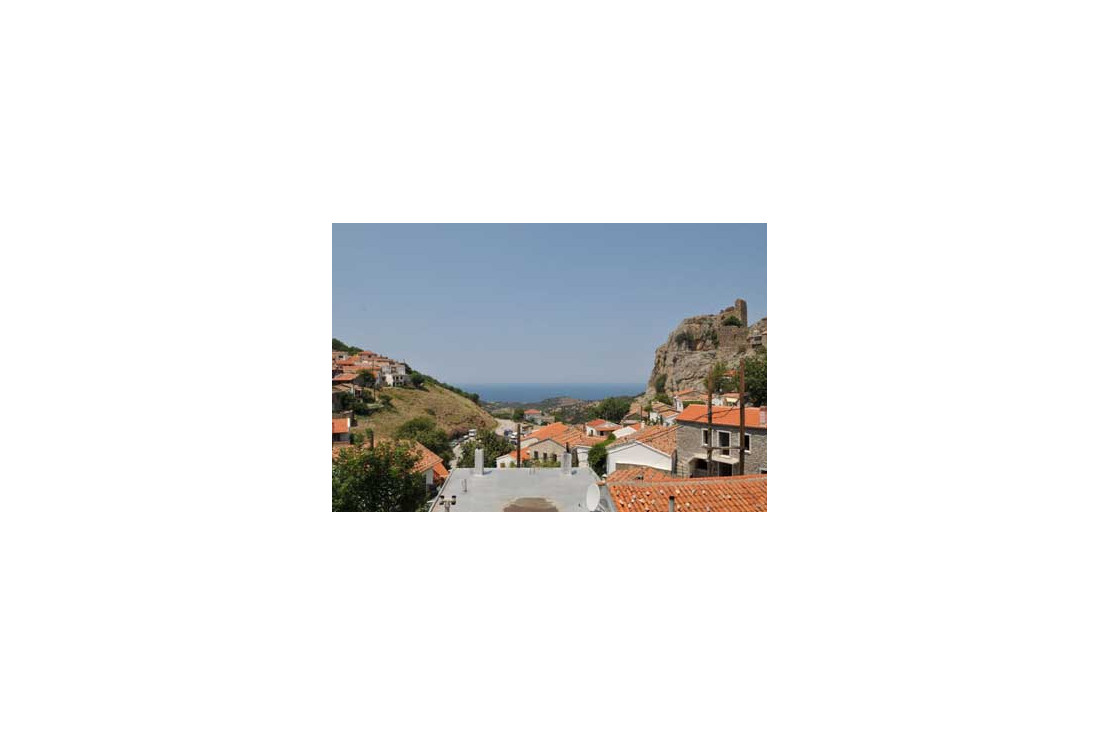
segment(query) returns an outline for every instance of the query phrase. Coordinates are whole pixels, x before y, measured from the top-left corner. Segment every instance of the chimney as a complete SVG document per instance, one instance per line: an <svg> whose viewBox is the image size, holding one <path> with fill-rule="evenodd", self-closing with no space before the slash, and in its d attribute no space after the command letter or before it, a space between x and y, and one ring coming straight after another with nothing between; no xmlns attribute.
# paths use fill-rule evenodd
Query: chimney
<svg viewBox="0 0 1100 735"><path fill-rule="evenodd" d="M668 507L669 512L675 512L675 497L671 494L669 497L669 509Z"/></svg>
<svg viewBox="0 0 1100 735"><path fill-rule="evenodd" d="M766 406L760 408L759 416L760 426L766 426Z"/></svg>
<svg viewBox="0 0 1100 735"><path fill-rule="evenodd" d="M561 467L563 474L571 474L571 455L568 451L563 455Z"/></svg>
<svg viewBox="0 0 1100 735"><path fill-rule="evenodd" d="M475 475L484 475L484 462L483 449L479 447L475 449Z"/></svg>

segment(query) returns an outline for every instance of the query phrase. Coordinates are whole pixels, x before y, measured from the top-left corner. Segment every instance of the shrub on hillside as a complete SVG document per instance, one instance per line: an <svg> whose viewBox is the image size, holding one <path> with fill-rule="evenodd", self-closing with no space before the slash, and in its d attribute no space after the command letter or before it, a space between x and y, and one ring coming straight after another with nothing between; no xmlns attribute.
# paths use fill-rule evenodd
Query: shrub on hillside
<svg viewBox="0 0 1100 735"><path fill-rule="evenodd" d="M733 314L730 314L723 318L722 323L723 325L728 326L740 327L744 326L741 321L739 317Z"/></svg>

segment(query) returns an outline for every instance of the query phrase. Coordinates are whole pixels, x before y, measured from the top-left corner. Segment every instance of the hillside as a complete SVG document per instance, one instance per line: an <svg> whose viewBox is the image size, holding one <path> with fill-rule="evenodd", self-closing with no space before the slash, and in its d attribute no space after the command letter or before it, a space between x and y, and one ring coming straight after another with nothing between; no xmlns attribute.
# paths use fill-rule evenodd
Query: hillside
<svg viewBox="0 0 1100 735"><path fill-rule="evenodd" d="M652 398L663 384L663 391L669 394L677 390L703 387L703 380L711 365L719 358L734 368L743 357L757 354L766 348L767 317L751 325L738 326L733 320L743 321L747 308L744 301L739 300L736 304L715 315L702 315L686 318L670 333L667 341L656 349L653 369L647 385L646 398Z"/></svg>
<svg viewBox="0 0 1100 735"><path fill-rule="evenodd" d="M376 437L388 437L404 422L419 416L430 416L448 434L473 428L494 428L497 422L488 413L466 398L432 384L425 384L424 389L394 388L379 388L374 391L380 396L389 396L394 410L384 410L373 413L368 417L358 419L360 425L353 429L353 433L361 433L368 427L374 430Z"/></svg>

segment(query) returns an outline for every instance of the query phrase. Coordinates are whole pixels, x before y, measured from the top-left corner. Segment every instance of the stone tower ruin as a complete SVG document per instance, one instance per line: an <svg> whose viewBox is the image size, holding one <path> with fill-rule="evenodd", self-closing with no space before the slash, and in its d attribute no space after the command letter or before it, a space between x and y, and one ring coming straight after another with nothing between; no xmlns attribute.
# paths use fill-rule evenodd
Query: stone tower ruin
<svg viewBox="0 0 1100 735"><path fill-rule="evenodd" d="M743 326L748 327L747 310L747 304L745 300L741 299L735 300L733 310L740 320Z"/></svg>

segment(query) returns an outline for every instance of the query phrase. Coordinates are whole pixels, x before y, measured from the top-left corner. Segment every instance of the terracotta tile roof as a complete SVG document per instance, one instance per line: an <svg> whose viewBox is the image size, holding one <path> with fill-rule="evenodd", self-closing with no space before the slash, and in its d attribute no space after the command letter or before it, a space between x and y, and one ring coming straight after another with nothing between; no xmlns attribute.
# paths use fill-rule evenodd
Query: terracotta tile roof
<svg viewBox="0 0 1100 735"><path fill-rule="evenodd" d="M740 408L722 406L713 408L712 418L713 424L728 426L740 426ZM707 405L693 405L686 407L677 418L677 422L707 423ZM757 407L745 407L745 427L750 428L766 428L766 423L761 423L761 415L762 409Z"/></svg>
<svg viewBox="0 0 1100 735"><path fill-rule="evenodd" d="M567 424L560 422L554 422L530 433L521 437L523 441L534 438L540 440L551 438L572 428Z"/></svg>
<svg viewBox="0 0 1100 735"><path fill-rule="evenodd" d="M651 410L654 411L659 412L666 409L673 408L662 402L658 401L653 401L651 404Z"/></svg>
<svg viewBox="0 0 1100 735"><path fill-rule="evenodd" d="M350 433L350 418L340 418L338 419L332 419L332 434Z"/></svg>
<svg viewBox="0 0 1100 735"><path fill-rule="evenodd" d="M424 472L438 464L442 464L442 459L418 442L413 442L414 449L419 453L419 458L413 468L413 472L420 473Z"/></svg>
<svg viewBox="0 0 1100 735"><path fill-rule="evenodd" d="M354 373L342 373L332 378L332 382L351 382L360 377Z"/></svg>
<svg viewBox="0 0 1100 735"><path fill-rule="evenodd" d="M604 419L596 419L586 423L585 426L598 430L615 430L623 427L618 424Z"/></svg>
<svg viewBox="0 0 1100 735"><path fill-rule="evenodd" d="M529 409L524 411L524 415L534 415L541 414L541 411L538 409Z"/></svg>
<svg viewBox="0 0 1100 735"><path fill-rule="evenodd" d="M676 429L675 425L670 426L657 425L647 427L627 436L622 437L611 443L609 449L633 443L639 443L650 447L667 455L671 455L676 446Z"/></svg>
<svg viewBox="0 0 1100 735"><path fill-rule="evenodd" d="M607 475L606 482L610 484L619 484L633 481L646 482L659 481L675 477L669 472L646 466L617 465L617 470Z"/></svg>
<svg viewBox="0 0 1100 735"><path fill-rule="evenodd" d="M439 483L447 478L449 474L449 472L442 461L441 461L432 468L437 483Z"/></svg>
<svg viewBox="0 0 1100 735"><path fill-rule="evenodd" d="M520 462L528 460L531 457L529 452L526 448L522 448L520 454ZM498 461L504 457L508 457L513 460L516 458L516 453L514 450L504 455L501 455L495 459Z"/></svg>
<svg viewBox="0 0 1100 735"><path fill-rule="evenodd" d="M619 512L667 512L669 496L675 497L675 512L711 511L716 512L767 512L767 475L749 475L733 477L690 478L678 477L656 478L639 481L634 479L612 481L610 475L607 482L609 493Z"/></svg>
<svg viewBox="0 0 1100 735"><path fill-rule="evenodd" d="M551 441L560 446L564 449L567 444L571 448L579 445L584 446L593 446L605 440L605 437L589 436L583 431L575 427L566 426L566 429L540 439L536 444L543 441Z"/></svg>

